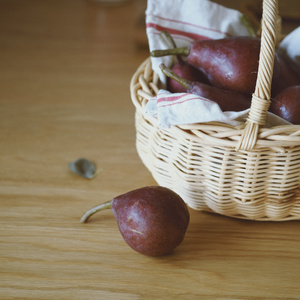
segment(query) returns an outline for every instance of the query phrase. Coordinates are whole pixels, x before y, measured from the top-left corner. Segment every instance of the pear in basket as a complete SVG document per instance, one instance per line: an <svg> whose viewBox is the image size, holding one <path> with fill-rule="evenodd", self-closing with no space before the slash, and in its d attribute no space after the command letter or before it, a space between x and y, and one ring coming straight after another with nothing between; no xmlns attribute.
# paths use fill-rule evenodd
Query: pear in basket
<svg viewBox="0 0 300 300"><path fill-rule="evenodd" d="M162 50L155 50L151 52L152 57L156 57L168 55L182 55L186 56L186 61L203 72L207 77L210 83L214 86L224 89L237 91L243 93L247 93L252 94L255 89L257 76L261 42L259 38L255 37L237 36L233 37L214 40L197 40L191 43L190 47L185 47ZM300 72L299 67L283 58L279 51L275 51L274 68L272 82L272 95L274 96L286 88L291 86L300 84Z"/></svg>
<svg viewBox="0 0 300 300"><path fill-rule="evenodd" d="M222 111L241 111L245 110L249 108L251 103L251 96L247 94L241 93L235 91L231 91L208 85L201 82L193 81L193 82L179 76L169 68L162 64L161 63L160 67L162 71L166 76L171 78L181 84L185 88L187 92L197 95L217 103Z"/></svg>
<svg viewBox="0 0 300 300"><path fill-rule="evenodd" d="M176 55L180 54L186 56L186 61L190 64L201 70L206 75L213 86L224 89L250 94L254 92L258 68L258 64L260 49L260 39L253 37L243 37L240 36L236 37L226 38L215 40L197 40L191 43L189 47L185 47L165 50L155 50L151 52L151 55L155 57L169 55Z"/></svg>
<svg viewBox="0 0 300 300"><path fill-rule="evenodd" d="M286 120L295 125L300 125L300 85L296 85L298 86L292 86L285 89L278 94L276 96L272 101L269 110L273 113L281 117Z"/></svg>

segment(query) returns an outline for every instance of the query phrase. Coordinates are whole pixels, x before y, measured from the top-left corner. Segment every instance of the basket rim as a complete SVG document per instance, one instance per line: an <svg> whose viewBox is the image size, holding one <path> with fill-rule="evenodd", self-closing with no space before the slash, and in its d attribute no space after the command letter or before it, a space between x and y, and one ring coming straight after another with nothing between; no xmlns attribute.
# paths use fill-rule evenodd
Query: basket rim
<svg viewBox="0 0 300 300"><path fill-rule="evenodd" d="M131 100L136 108L136 113L140 115L155 126L159 130L177 134L184 135L188 138L197 141L200 139L217 146L222 146L236 148L242 135L246 122L238 126L229 125L224 123L218 122L198 123L182 125L173 125L167 129L160 129L156 118L147 116L144 112L144 105L157 93L154 91L159 89L157 79L158 81L158 75L152 70L151 63L151 57L148 57L139 65L136 71L131 78L130 85ZM268 128L263 126L258 129L257 141L252 150L254 151L263 148L278 148L278 151L283 152L285 147L300 146L300 125L290 124L292 125L278 125ZM145 83L147 83L146 90L145 89ZM248 150L239 150L243 152Z"/></svg>

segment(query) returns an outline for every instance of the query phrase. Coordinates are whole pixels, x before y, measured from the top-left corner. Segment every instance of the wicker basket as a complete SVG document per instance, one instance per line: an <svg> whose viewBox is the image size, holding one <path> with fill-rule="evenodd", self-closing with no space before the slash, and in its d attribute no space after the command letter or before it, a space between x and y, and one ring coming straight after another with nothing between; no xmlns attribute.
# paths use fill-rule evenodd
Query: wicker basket
<svg viewBox="0 0 300 300"><path fill-rule="evenodd" d="M144 105L159 91L159 77L152 70L150 58L141 64L132 78L130 87L132 100L136 108L136 144L138 153L141 159L159 185L169 187L180 195L191 208L198 210L204 210L232 217L247 219L277 221L300 219L300 125L288 125L265 128L266 115L270 101L270 89L272 77L277 27L277 0L264 0L263 5L261 48L257 82L251 105L250 112L246 123L239 127L235 127L220 123L205 123L171 127L163 130L159 128L157 119L149 117L144 114Z"/></svg>

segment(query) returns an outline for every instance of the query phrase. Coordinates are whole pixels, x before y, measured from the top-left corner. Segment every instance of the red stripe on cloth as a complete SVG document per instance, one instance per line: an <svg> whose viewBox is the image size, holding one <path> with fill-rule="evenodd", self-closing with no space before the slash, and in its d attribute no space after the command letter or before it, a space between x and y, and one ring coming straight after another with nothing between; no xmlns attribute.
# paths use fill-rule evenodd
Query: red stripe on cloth
<svg viewBox="0 0 300 300"><path fill-rule="evenodd" d="M164 102L168 102L177 101L177 100L182 98L186 96L179 95L175 95L169 94L171 95L168 95L164 97L158 97L157 103Z"/></svg>
<svg viewBox="0 0 300 300"><path fill-rule="evenodd" d="M199 97L195 97L193 98L191 97L187 99L180 101L178 101L174 103L168 103L164 105L159 105L160 109L162 107L174 106L175 105L184 103L190 101L197 100L197 101L201 100L206 101L212 103L214 102L212 101L204 98L197 96Z"/></svg>
<svg viewBox="0 0 300 300"><path fill-rule="evenodd" d="M204 30L215 32L223 34L227 36L231 36L232 35L226 32L223 32L219 30L206 27L198 25L193 23L185 22L178 20L171 19L159 16L152 14L148 14L145 16L151 16L161 20L168 21L174 23L182 24L187 25L194 27L203 29ZM156 24L154 23L148 22L150 23L148 24Z"/></svg>
<svg viewBox="0 0 300 300"><path fill-rule="evenodd" d="M153 28L159 31L163 31L165 30L169 32L171 34L175 35L179 35L184 36L190 38L194 40L196 40L211 39L207 37L197 34L187 32L166 27L153 23L147 23L146 26L146 28Z"/></svg>

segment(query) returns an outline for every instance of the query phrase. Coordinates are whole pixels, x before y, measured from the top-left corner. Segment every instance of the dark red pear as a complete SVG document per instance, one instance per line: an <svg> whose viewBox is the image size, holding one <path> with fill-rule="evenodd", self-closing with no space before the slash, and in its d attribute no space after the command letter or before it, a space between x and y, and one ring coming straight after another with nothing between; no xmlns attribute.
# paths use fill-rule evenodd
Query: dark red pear
<svg viewBox="0 0 300 300"><path fill-rule="evenodd" d="M237 36L233 37L214 40L197 40L191 43L190 47L185 47L163 50L155 50L151 52L152 57L156 57L168 55L184 55L187 62L203 72L207 77L212 86L227 90L250 94L254 92L256 83L260 50L260 39L256 37ZM275 58L273 83L276 84L280 75L277 69L277 58Z"/></svg>
<svg viewBox="0 0 300 300"><path fill-rule="evenodd" d="M163 73L168 77L172 78L184 86L187 92L193 94L203 97L207 99L215 102L218 104L222 111L241 111L249 108L251 104L251 96L247 94L240 93L238 92L225 90L199 82L193 82L181 77L174 73L171 69L167 67L163 64L161 64L160 67Z"/></svg>
<svg viewBox="0 0 300 300"><path fill-rule="evenodd" d="M253 37L233 37L214 40L197 40L191 43L190 47L185 47L173 49L151 51L151 55L155 57L167 55L177 54L185 55L188 63L201 70L208 78L212 85L222 89L231 90L244 93L253 93L256 82L260 49L260 39Z"/></svg>
<svg viewBox="0 0 300 300"><path fill-rule="evenodd" d="M199 68L207 75L213 86L228 90L232 90L244 93L251 93L254 91L256 82L260 49L260 41L258 38L248 37L238 37L234 38L226 38L218 41L212 40L205 40L200 43L195 43L193 46L187 59L189 63Z"/></svg>
<svg viewBox="0 0 300 300"><path fill-rule="evenodd" d="M81 218L81 222L86 222L90 216L99 211L107 208L111 208L117 221L119 229L126 243L134 250L145 255L152 256L161 256L169 253L183 241L190 219L189 212L187 206L180 196L171 190L167 188L159 186L150 186L137 189L121 195L108 202L95 207L87 211Z"/></svg>
<svg viewBox="0 0 300 300"><path fill-rule="evenodd" d="M296 125L300 125L300 85L296 85L298 86L292 86L285 89L278 94L272 101L270 106L269 111L281 117L291 123Z"/></svg>

